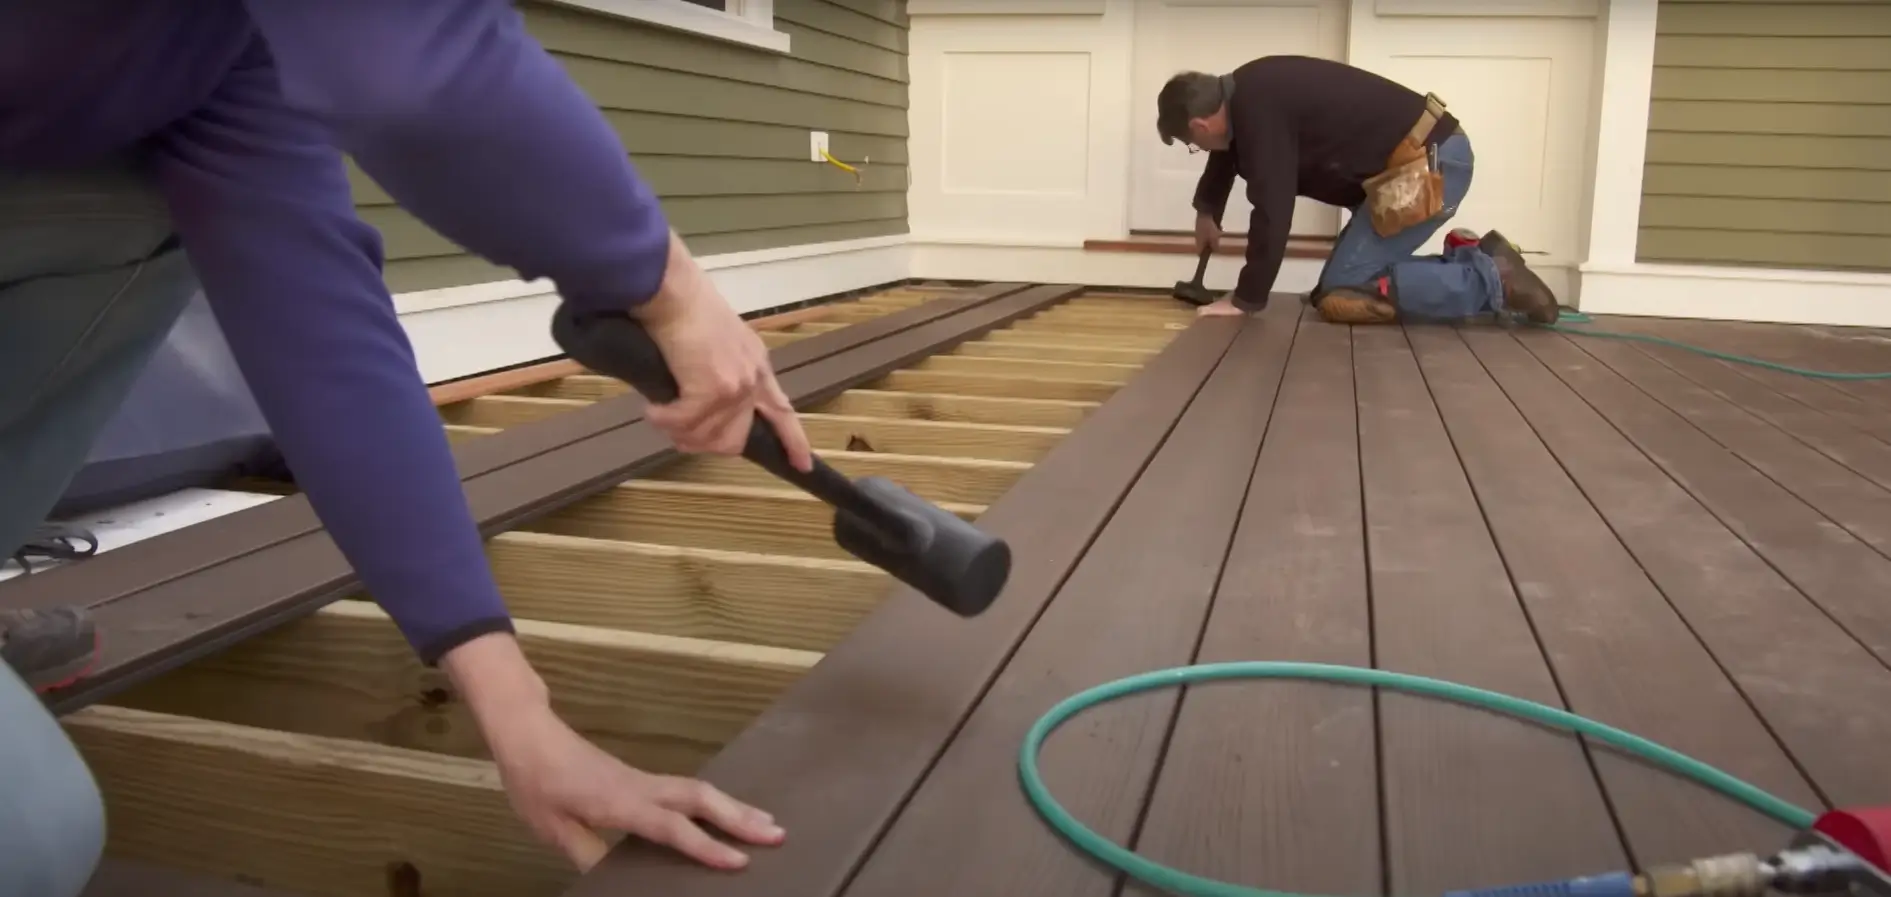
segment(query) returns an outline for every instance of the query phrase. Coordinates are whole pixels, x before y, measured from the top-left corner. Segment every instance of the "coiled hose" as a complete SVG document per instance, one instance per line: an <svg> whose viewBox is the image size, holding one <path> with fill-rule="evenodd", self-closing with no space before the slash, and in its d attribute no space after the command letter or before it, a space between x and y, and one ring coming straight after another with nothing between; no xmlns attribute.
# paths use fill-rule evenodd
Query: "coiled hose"
<svg viewBox="0 0 1891 897"><path fill-rule="evenodd" d="M1297 894L1229 883L1193 875L1152 861L1107 840L1077 820L1054 799L1042 780L1037 760L1044 740L1061 724L1086 709L1132 694L1163 688L1229 679L1294 679L1377 687L1450 701L1507 714L1579 734L1631 754L1716 791L1793 828L1802 829L1814 823L1814 814L1700 761L1633 734L1557 708L1499 693L1431 678L1367 668L1309 663L1251 661L1195 665L1152 671L1105 683L1063 700L1038 720L1027 733L1020 755L1019 774L1027 799L1052 828L1084 853L1147 884L1186 897L1308 897ZM1585 893L1585 881L1626 880L1621 874L1589 880L1573 879L1557 888L1525 887L1571 893Z"/></svg>

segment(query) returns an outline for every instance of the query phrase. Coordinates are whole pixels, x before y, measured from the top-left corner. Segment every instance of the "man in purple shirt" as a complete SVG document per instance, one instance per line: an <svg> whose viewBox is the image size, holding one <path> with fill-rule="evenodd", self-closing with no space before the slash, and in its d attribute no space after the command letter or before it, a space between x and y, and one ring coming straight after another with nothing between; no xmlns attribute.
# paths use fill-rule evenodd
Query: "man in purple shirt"
<svg viewBox="0 0 1891 897"><path fill-rule="evenodd" d="M445 669L477 719L520 817L583 869L607 850L596 831L622 830L665 843L710 866L739 869L746 856L690 822L701 817L747 843L774 844L784 836L769 816L693 779L650 775L626 766L581 738L551 712L545 686L518 649L436 416L382 278L379 235L355 216L342 157L346 152L395 199L443 235L528 279L550 277L566 301L585 308L634 310L671 360L683 397L647 414L682 450L737 454L756 410L781 430L796 466L809 467L807 440L768 366L767 352L684 249L600 113L530 36L505 0L328 0L313 2L89 0L8 6L0 15L0 557L11 555L42 521L191 295L201 286L289 464L330 534L422 659ZM0 623L0 897L67 897L83 886L101 850L103 811L86 767L31 690L67 678L87 661L91 635L82 613L11 613Z"/></svg>

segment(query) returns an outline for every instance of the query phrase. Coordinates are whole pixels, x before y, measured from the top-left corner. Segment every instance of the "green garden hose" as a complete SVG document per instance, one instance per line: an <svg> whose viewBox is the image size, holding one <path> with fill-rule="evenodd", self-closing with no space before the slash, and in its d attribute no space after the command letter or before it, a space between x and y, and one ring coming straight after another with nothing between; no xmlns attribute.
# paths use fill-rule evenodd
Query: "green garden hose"
<svg viewBox="0 0 1891 897"><path fill-rule="evenodd" d="M1586 324L1594 321L1591 317L1577 311L1565 308L1561 310L1558 323L1537 326L1554 331L1567 334L1645 343L1675 348L1730 362L1764 368L1816 379L1852 381L1891 379L1891 372L1847 373L1806 369L1736 354L1723 352L1651 335L1617 332L1566 326L1566 324Z"/></svg>
<svg viewBox="0 0 1891 897"><path fill-rule="evenodd" d="M1638 736L1556 708L1491 691L1430 678L1366 668L1308 663L1251 661L1186 666L1143 673L1100 685L1063 700L1037 721L1026 735L1019 760L1020 778L1028 800L1051 827L1085 853L1145 883L1185 897L1306 897L1302 895L1223 882L1186 873L1147 859L1100 836L1073 817L1051 796L1039 773L1038 758L1043 742L1059 725L1083 710L1121 697L1153 689L1230 679L1298 679L1377 687L1443 699L1511 715L1587 736L1706 786L1795 829L1810 827L1815 815L1713 767Z"/></svg>

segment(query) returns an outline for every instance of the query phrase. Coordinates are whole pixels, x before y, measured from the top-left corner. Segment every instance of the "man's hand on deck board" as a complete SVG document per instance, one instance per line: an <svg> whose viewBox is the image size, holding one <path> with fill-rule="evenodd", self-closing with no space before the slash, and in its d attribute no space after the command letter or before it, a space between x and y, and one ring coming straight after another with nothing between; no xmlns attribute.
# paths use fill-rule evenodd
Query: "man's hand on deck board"
<svg viewBox="0 0 1891 897"><path fill-rule="evenodd" d="M705 819L729 835L751 844L775 845L785 836L769 814L738 801L705 782L683 777L650 774L627 765L583 738L554 714L544 682L532 671L515 638L510 633L494 633L467 642L446 655L440 663L464 697L493 756L513 809L540 839L562 851L579 870L588 870L605 856L611 844L599 832L625 832L674 849L704 865L721 869L741 869L748 863L747 854L707 834L694 820Z"/></svg>
<svg viewBox="0 0 1891 897"><path fill-rule="evenodd" d="M1233 304L1231 293L1214 302L1199 307L1197 311L1198 317L1217 316L1240 316L1248 313Z"/></svg>
<svg viewBox="0 0 1891 897"><path fill-rule="evenodd" d="M646 419L668 435L682 452L740 455L757 411L774 426L794 468L804 471L812 468L811 449L798 417L772 371L768 350L758 334L732 309L673 233L667 271L657 295L633 312L661 350L680 389L675 402L648 405Z"/></svg>

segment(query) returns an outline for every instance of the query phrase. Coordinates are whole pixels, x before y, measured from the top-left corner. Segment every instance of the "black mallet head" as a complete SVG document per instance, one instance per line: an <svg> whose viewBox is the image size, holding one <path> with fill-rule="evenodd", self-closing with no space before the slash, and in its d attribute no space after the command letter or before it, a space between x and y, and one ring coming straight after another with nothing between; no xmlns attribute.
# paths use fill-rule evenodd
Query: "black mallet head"
<svg viewBox="0 0 1891 897"><path fill-rule="evenodd" d="M860 502L873 506L873 521L845 507L837 508L832 532L838 544L851 554L880 569L954 613L966 617L975 616L989 607L1003 590L1010 572L1011 556L1008 544L883 477L864 477L852 482Z"/></svg>
<svg viewBox="0 0 1891 897"><path fill-rule="evenodd" d="M1212 251L1205 250L1200 253L1197 270L1192 281L1176 281L1171 294L1172 298L1197 306L1204 306L1216 301L1215 293L1203 285L1205 270Z"/></svg>

